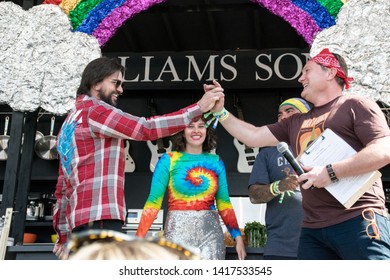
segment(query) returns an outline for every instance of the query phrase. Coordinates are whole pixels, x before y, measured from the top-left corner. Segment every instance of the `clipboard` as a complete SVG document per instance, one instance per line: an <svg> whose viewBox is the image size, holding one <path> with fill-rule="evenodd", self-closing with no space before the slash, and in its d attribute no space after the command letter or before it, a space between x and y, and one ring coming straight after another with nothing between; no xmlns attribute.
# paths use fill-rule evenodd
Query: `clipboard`
<svg viewBox="0 0 390 280"><path fill-rule="evenodd" d="M328 164L342 160L350 157L357 153L348 143L330 129L328 127L317 139L308 146L298 158L300 164L308 166L325 166ZM372 184L382 176L382 175L378 170L359 175L340 179L339 181L325 187L326 190L332 195L347 209L351 207L372 185Z"/></svg>

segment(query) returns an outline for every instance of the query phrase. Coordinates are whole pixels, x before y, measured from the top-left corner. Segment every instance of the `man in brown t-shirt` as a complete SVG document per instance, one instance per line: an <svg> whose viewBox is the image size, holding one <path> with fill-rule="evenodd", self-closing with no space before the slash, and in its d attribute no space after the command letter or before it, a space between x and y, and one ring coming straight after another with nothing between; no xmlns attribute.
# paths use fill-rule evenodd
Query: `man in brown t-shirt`
<svg viewBox="0 0 390 280"><path fill-rule="evenodd" d="M295 155L299 154L328 127L357 151L355 155L340 161L334 162L326 166L304 167L305 173L299 176L303 199L304 217L298 252L298 259L390 259L390 226L385 205L384 193L381 179L377 180L348 210L324 188L343 178L354 176L377 170L390 163L390 130L385 118L378 105L368 98L360 96L346 96L342 94L344 87L348 90L351 79L347 75L347 67L343 58L325 49L309 60L304 67L299 81L303 86L302 97L314 105L313 109L305 114L296 114L281 122L259 127L254 126L235 117L223 108L223 99L218 105L214 114L229 133L240 141L251 147L275 146L280 141L287 142L292 148ZM215 81L214 85L205 86L205 90L221 86Z"/></svg>

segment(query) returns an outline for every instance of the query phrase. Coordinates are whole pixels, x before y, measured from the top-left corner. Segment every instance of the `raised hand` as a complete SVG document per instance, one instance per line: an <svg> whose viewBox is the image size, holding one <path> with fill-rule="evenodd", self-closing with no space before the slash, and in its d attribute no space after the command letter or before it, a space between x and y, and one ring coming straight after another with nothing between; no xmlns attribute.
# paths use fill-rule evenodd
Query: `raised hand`
<svg viewBox="0 0 390 280"><path fill-rule="evenodd" d="M211 93L215 92L222 93L222 95L220 95L218 99L215 100L215 102L212 107L208 108L213 112L217 112L222 110L224 106L224 93L223 95L224 90L220 84L215 80L213 80L213 84L205 84L203 85L205 93Z"/></svg>

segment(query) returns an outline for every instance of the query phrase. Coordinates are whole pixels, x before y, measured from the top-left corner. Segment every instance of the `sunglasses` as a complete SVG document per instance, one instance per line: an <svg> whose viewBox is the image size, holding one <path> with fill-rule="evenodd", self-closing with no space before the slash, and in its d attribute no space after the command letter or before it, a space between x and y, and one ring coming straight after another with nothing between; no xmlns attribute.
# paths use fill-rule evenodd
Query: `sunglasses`
<svg viewBox="0 0 390 280"><path fill-rule="evenodd" d="M123 82L122 81L117 79L112 79L114 80L109 81L114 84L116 89L117 89L123 85Z"/></svg>
<svg viewBox="0 0 390 280"><path fill-rule="evenodd" d="M362 212L362 216L364 219L365 220L369 222L369 223L366 227L366 235L372 239L380 240L380 234L379 229L377 225L375 217L375 213L373 209L371 208L365 208Z"/></svg>

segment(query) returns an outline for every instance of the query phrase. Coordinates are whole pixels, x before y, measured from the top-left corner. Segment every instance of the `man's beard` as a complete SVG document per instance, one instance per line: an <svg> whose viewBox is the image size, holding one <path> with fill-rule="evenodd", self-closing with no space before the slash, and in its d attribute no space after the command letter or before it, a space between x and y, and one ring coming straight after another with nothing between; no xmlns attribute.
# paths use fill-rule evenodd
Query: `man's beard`
<svg viewBox="0 0 390 280"><path fill-rule="evenodd" d="M117 102L113 102L112 97L114 94L115 93L110 93L108 96L104 94L105 93L101 90L100 90L98 95L101 100L115 107L117 107Z"/></svg>

